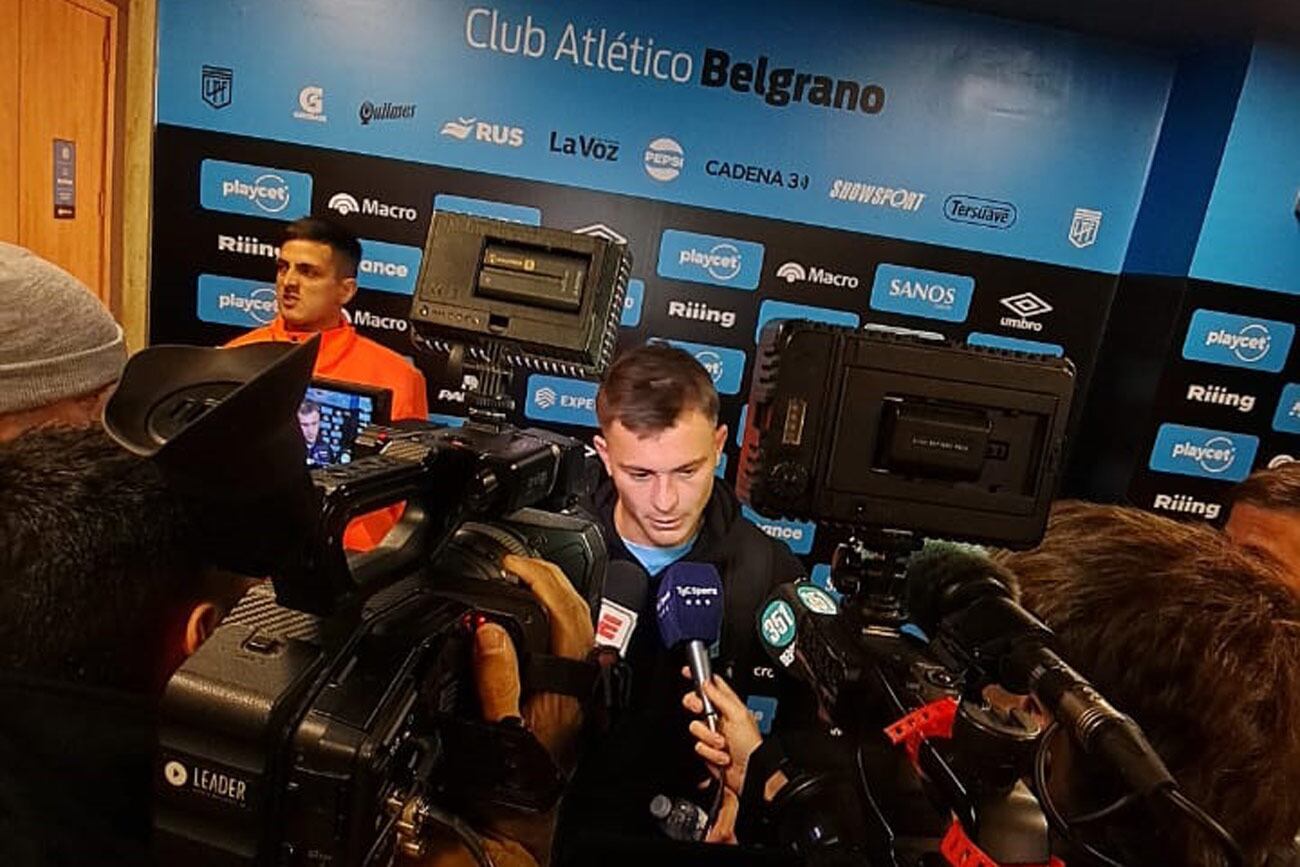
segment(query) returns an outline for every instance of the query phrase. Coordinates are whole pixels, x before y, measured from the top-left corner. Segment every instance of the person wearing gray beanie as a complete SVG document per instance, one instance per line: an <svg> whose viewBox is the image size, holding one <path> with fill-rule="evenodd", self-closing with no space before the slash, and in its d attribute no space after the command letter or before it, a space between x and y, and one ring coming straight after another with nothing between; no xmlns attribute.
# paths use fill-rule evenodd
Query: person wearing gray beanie
<svg viewBox="0 0 1300 867"><path fill-rule="evenodd" d="M22 247L0 242L0 442L9 441L29 429L54 425L84 426L98 421L109 392L119 378L127 357L123 330L92 292L73 276Z"/></svg>

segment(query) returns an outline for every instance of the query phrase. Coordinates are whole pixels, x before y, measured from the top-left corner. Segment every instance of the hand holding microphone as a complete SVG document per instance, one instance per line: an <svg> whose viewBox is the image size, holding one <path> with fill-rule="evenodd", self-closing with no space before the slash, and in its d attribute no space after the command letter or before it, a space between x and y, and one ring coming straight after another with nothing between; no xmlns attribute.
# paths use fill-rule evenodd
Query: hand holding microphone
<svg viewBox="0 0 1300 867"><path fill-rule="evenodd" d="M721 579L716 568L710 564L680 561L669 566L660 578L656 598L656 613L661 638L666 648L685 647L688 666L700 697L703 713L711 731L717 731L717 712L701 687L712 675L709 649L719 638L724 611Z"/></svg>
<svg viewBox="0 0 1300 867"><path fill-rule="evenodd" d="M762 741L762 735L752 713L721 676L715 675L701 685L704 696L709 699L717 714L717 729L713 730L698 720L690 723L689 731L696 739L695 752L716 770L727 789L737 795L742 791L749 758ZM700 695L693 691L685 694L682 700L683 706L690 712L697 715L704 713L704 705ZM684 668L682 674L689 676L688 670Z"/></svg>

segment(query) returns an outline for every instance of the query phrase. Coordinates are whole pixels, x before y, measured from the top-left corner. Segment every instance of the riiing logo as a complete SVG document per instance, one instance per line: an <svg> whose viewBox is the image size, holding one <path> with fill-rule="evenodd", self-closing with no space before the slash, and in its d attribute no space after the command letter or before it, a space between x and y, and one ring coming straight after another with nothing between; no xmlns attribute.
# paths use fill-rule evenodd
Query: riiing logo
<svg viewBox="0 0 1300 867"><path fill-rule="evenodd" d="M1256 399L1254 395L1237 393L1233 392L1222 386L1212 384L1208 385L1190 384L1186 392L1186 399L1194 402L1231 407L1244 414L1252 411L1256 404Z"/></svg>
<svg viewBox="0 0 1300 867"><path fill-rule="evenodd" d="M1240 482L1249 474L1258 446L1258 438L1254 436L1167 423L1160 426L1149 462L1149 468L1155 471Z"/></svg>
<svg viewBox="0 0 1300 867"><path fill-rule="evenodd" d="M1001 305L1018 315L1011 317L1001 317L1000 324L1004 327L1025 330L1040 331L1044 328L1042 323L1032 318L1052 312L1054 307L1037 295L1031 292L1024 292L1000 299Z"/></svg>
<svg viewBox="0 0 1300 867"><path fill-rule="evenodd" d="M278 246L263 241L255 236L217 234L217 251L274 259L278 257L280 250Z"/></svg>
<svg viewBox="0 0 1300 867"><path fill-rule="evenodd" d="M1189 495L1183 494L1156 494L1153 501L1153 508L1182 515L1192 515L1211 520L1217 519L1221 513L1221 504L1199 500Z"/></svg>
<svg viewBox="0 0 1300 867"><path fill-rule="evenodd" d="M754 242L699 234L667 228L662 235L657 268L659 275L667 278L699 282L750 290L757 287L761 272L764 246Z"/></svg>
<svg viewBox="0 0 1300 867"><path fill-rule="evenodd" d="M736 320L736 311L712 307L700 301L684 300L670 300L667 306L667 315L671 317L714 324L726 329L733 327Z"/></svg>
<svg viewBox="0 0 1300 867"><path fill-rule="evenodd" d="M516 148L522 147L524 143L524 130L520 127L478 120L474 117L459 117L443 124L440 134L462 141L473 139L477 142Z"/></svg>
<svg viewBox="0 0 1300 867"><path fill-rule="evenodd" d="M1192 314L1182 352L1184 359L1278 373L1284 366L1296 331L1293 323L1250 317L1199 308Z"/></svg>
<svg viewBox="0 0 1300 867"><path fill-rule="evenodd" d="M310 175L287 170L209 159L201 162L200 179L200 203L205 209L286 220L296 219L309 213L311 205L312 180Z"/></svg>

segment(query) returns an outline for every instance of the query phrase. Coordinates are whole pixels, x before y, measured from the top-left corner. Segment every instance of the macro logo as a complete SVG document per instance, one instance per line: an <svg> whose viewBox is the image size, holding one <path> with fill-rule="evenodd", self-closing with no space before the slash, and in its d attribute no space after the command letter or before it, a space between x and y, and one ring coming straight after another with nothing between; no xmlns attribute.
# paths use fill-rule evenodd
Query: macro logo
<svg viewBox="0 0 1300 867"><path fill-rule="evenodd" d="M1166 423L1159 427L1148 467L1154 471L1237 482L1244 480L1252 468L1259 442L1256 436Z"/></svg>
<svg viewBox="0 0 1300 867"><path fill-rule="evenodd" d="M298 98L299 109L293 112L293 116L298 119L316 122L324 122L328 119L324 113L324 89L314 84L301 88Z"/></svg>
<svg viewBox="0 0 1300 867"><path fill-rule="evenodd" d="M598 427L595 412L596 382L540 374L531 374L527 382L527 396L523 412L527 418L543 421L591 427Z"/></svg>
<svg viewBox="0 0 1300 867"><path fill-rule="evenodd" d="M643 165L646 172L652 179L661 182L668 182L674 180L679 176L685 165L684 150L678 142L668 137L662 137L652 140L647 146L643 155Z"/></svg>
<svg viewBox="0 0 1300 867"><path fill-rule="evenodd" d="M944 215L949 221L960 222L995 229L1006 229L1015 224L1018 214L1016 207L1009 202L962 195L952 195L945 200Z"/></svg>
<svg viewBox="0 0 1300 867"><path fill-rule="evenodd" d="M883 263L877 267L869 306L875 310L960 323L966 319L975 288L975 281L971 277Z"/></svg>
<svg viewBox="0 0 1300 867"><path fill-rule="evenodd" d="M1001 317L1000 324L1004 327L1022 330L1042 331L1043 324L1034 318L1051 312L1054 308L1047 302L1037 295L1031 292L1025 292L1000 299L1000 304L1016 315L1009 317Z"/></svg>
<svg viewBox="0 0 1300 867"><path fill-rule="evenodd" d="M775 272L777 277L792 285L798 282L806 282L821 285L852 289L859 287L860 281L856 275L836 273L815 265L806 268L801 263L794 261L787 261L778 267Z"/></svg>
<svg viewBox="0 0 1300 867"><path fill-rule="evenodd" d="M201 99L213 109L223 109L231 104L233 96L233 70L226 67L203 65L201 79Z"/></svg>
<svg viewBox="0 0 1300 867"><path fill-rule="evenodd" d="M413 247L371 240L361 239L362 258L358 268L357 282L359 287L406 296L413 296L423 251Z"/></svg>
<svg viewBox="0 0 1300 867"><path fill-rule="evenodd" d="M516 148L522 147L524 143L524 130L519 127L479 120L474 117L459 117L455 119L445 122L439 134L461 141L471 140L501 146Z"/></svg>
<svg viewBox="0 0 1300 867"><path fill-rule="evenodd" d="M666 278L711 284L753 291L758 286L765 246L756 242L699 234L666 228L661 238L657 270L658 274Z"/></svg>
<svg viewBox="0 0 1300 867"><path fill-rule="evenodd" d="M263 281L256 281L202 273L198 278L197 317L204 322L250 328L268 324L274 319L277 311L275 288Z"/></svg>
<svg viewBox="0 0 1300 867"><path fill-rule="evenodd" d="M683 350L691 354L709 374L717 391L721 394L738 394L741 388L747 355L741 350L717 346L700 344L685 341L664 339L659 341Z"/></svg>
<svg viewBox="0 0 1300 867"><path fill-rule="evenodd" d="M813 544L816 526L811 522L792 521L768 518L760 515L748 506L742 506L742 516L772 538L785 542L794 554L806 554L810 552Z"/></svg>
<svg viewBox="0 0 1300 867"><path fill-rule="evenodd" d="M281 169L210 159L201 162L200 203L205 209L286 220L292 220L309 214L311 206L312 178L308 174Z"/></svg>
<svg viewBox="0 0 1300 867"><path fill-rule="evenodd" d="M414 222L419 218L416 208L388 203L369 197L362 197L360 201L352 194L342 191L332 195L327 202L327 207L344 216L355 213L387 219Z"/></svg>
<svg viewBox="0 0 1300 867"><path fill-rule="evenodd" d="M1256 318L1198 308L1192 315L1182 352L1184 359L1275 373L1281 371L1285 364L1295 332L1295 324Z"/></svg>

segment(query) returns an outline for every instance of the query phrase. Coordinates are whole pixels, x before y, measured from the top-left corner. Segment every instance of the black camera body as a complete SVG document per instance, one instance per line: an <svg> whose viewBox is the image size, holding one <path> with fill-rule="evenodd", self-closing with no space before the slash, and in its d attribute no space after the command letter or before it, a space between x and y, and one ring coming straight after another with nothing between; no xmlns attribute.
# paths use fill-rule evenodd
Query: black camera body
<svg viewBox="0 0 1300 867"><path fill-rule="evenodd" d="M504 625L516 644L527 690L529 662L550 647L549 620L535 597L497 565L503 552L539 557L559 565L589 604L600 596L607 554L597 525L580 514L534 508L530 504L563 506L580 486L583 444L547 432L470 426L460 429L368 429L357 448L379 451L348 464L313 471L325 525L407 491L407 522L439 537L406 540L422 556L410 565L391 545L352 559L354 575L402 569L405 576L328 618L281 605L267 583L254 588L170 680L163 699L156 783L156 843L163 864L388 864L411 831L408 807L419 795L454 813L496 804L531 811L553 805L563 783L545 750L524 728L480 723L470 669L472 632L485 619ZM442 481L434 503L430 479Z"/></svg>

